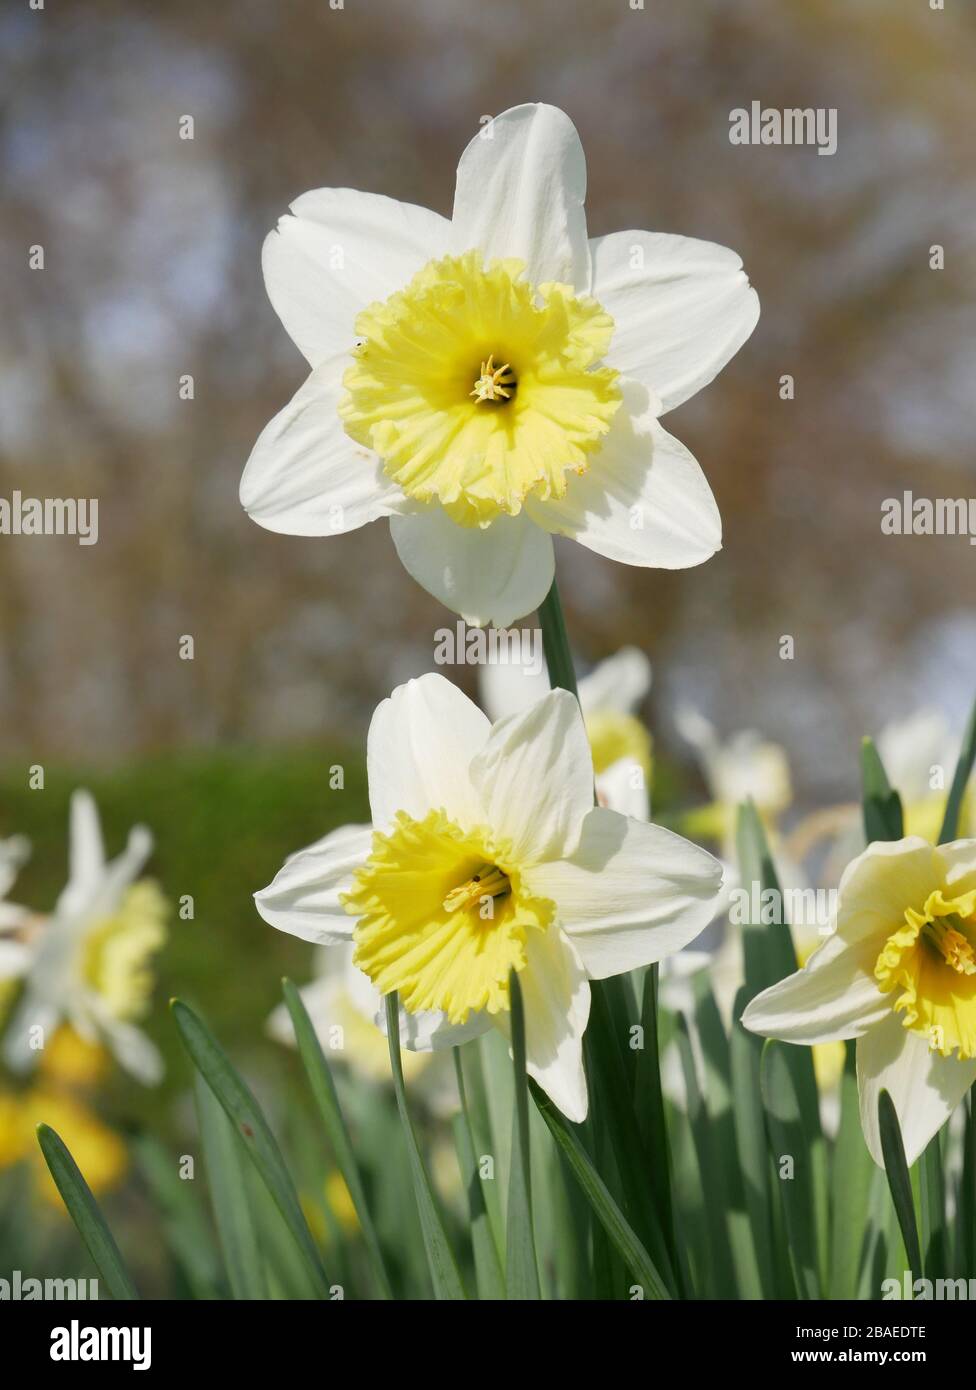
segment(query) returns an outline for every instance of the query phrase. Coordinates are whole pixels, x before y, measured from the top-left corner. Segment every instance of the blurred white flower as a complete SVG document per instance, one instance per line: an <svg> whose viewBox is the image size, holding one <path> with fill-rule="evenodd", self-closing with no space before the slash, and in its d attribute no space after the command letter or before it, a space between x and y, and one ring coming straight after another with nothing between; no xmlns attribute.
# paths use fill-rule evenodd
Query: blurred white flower
<svg viewBox="0 0 976 1390"><path fill-rule="evenodd" d="M29 959L29 949L18 936L32 916L27 909L5 900L15 881L19 870L30 854L30 843L24 836L14 836L0 841L0 983L21 975Z"/></svg>
<svg viewBox="0 0 976 1390"><path fill-rule="evenodd" d="M398 556L414 579L470 623L504 626L538 607L554 579L553 534L566 534L599 554L631 565L680 568L702 563L721 546L721 520L708 483L693 456L663 429L658 419L709 383L748 338L759 316L758 300L734 251L674 235L627 231L588 240L584 204L587 166L570 118L553 106L528 104L500 113L471 140L459 163L452 220L389 198L347 189L321 189L302 195L264 243L263 266L268 297L313 371L291 403L267 426L254 447L241 481L241 503L254 520L271 530L302 535L335 535L388 516Z"/></svg>
<svg viewBox="0 0 976 1390"><path fill-rule="evenodd" d="M724 856L729 860L735 857L735 831L738 809L744 801L752 800L767 826L773 826L778 816L792 803L792 787L788 760L784 749L752 729L739 731L723 741L710 721L695 710L686 707L676 712L676 725L681 736L694 748L712 800L709 806L693 812L686 822L694 834L710 834L722 844Z"/></svg>
<svg viewBox="0 0 976 1390"><path fill-rule="evenodd" d="M649 820L653 740L635 713L652 686L651 662L642 651L628 645L600 663L578 681L579 698L593 758L597 795L600 805L637 819ZM479 667L479 687L481 704L492 721L520 712L549 692L548 673L511 660L507 663L491 662Z"/></svg>
<svg viewBox="0 0 976 1390"><path fill-rule="evenodd" d="M382 997L367 975L353 964L353 945L318 947L315 954L315 978L299 991L327 1060L347 1064L364 1079L375 1081L390 1080L391 1072L388 1040L377 1022L383 1011ZM278 1042L293 1046L296 1039L287 1005L279 1004L268 1018L268 1032ZM409 1080L420 1074L431 1059L431 1052L408 1051L402 1060L405 1075ZM400 1009L401 1039L409 1036L425 1018ZM349 831L362 832L370 827L350 826ZM439 1015L428 1015L428 1019L439 1021Z"/></svg>
<svg viewBox="0 0 976 1390"><path fill-rule="evenodd" d="M51 914L29 938L27 954L16 974L24 978L24 990L4 1040L4 1058L13 1070L25 1071L37 1060L38 1052L61 1023L68 1023L84 1041L104 1043L124 1068L145 1084L156 1083L163 1073L158 1050L135 1024L148 1008L153 981L149 960L165 941L166 904L157 886L149 881L135 882L152 849L152 837L144 826L132 829L126 849L114 860L106 861L97 809L89 792L76 791L71 798L68 882Z"/></svg>
<svg viewBox="0 0 976 1390"><path fill-rule="evenodd" d="M428 675L398 688L375 712L367 741L372 828L346 827L289 859L270 886L256 895L258 910L271 925L320 944L355 944L354 960L384 995L396 990L409 1013L438 1015L406 1043L417 1048L451 1045L494 1027L509 1036L509 975L518 972L525 1008L528 1071L570 1119L581 1122L588 1108L581 1044L589 1013L589 979L602 979L664 958L691 941L713 915L721 869L713 857L675 834L593 805L593 767L578 702L560 689L495 725L455 687L438 675Z"/></svg>

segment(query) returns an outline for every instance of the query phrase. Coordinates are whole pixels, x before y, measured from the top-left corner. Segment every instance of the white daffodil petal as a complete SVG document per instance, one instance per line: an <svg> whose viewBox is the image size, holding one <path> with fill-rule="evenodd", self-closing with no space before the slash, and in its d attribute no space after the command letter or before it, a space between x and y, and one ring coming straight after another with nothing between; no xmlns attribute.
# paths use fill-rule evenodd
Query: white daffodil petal
<svg viewBox="0 0 976 1390"><path fill-rule="evenodd" d="M905 908L910 907L920 910L931 892L941 885L941 861L937 856L945 853L919 837L907 837L899 841L874 842L849 864L841 878L838 890L837 933L850 944L874 943L876 956L892 932L904 923Z"/></svg>
<svg viewBox="0 0 976 1390"><path fill-rule="evenodd" d="M518 257L526 263L528 279L535 284L559 280L585 292L589 281L589 258L585 218L586 166L580 139L572 122L560 109L542 104L527 104L505 111L483 127L465 149L458 168L453 216L454 245L457 252L479 247L487 258Z"/></svg>
<svg viewBox="0 0 976 1390"><path fill-rule="evenodd" d="M637 761L624 756L596 775L597 800L600 806L641 822L647 822L650 818L650 796L643 769Z"/></svg>
<svg viewBox="0 0 976 1390"><path fill-rule="evenodd" d="M537 630L526 635L536 644L530 659L490 660L478 669L479 699L482 706L493 721L524 710L537 700L543 698L551 688L541 642L541 633Z"/></svg>
<svg viewBox="0 0 976 1390"><path fill-rule="evenodd" d="M361 309L403 288L423 264L450 251L451 223L432 211L380 195L340 188L315 190L300 196L264 243L262 262L267 293L285 328L312 367L337 353L349 353L355 344L355 321Z"/></svg>
<svg viewBox="0 0 976 1390"><path fill-rule="evenodd" d="M0 899L5 898L15 880L20 869L29 857L31 850L30 841L24 836L16 835L0 841Z"/></svg>
<svg viewBox="0 0 976 1390"><path fill-rule="evenodd" d="M0 982L17 979L26 974L33 958L33 953L29 947L17 941L0 937Z"/></svg>
<svg viewBox="0 0 976 1390"><path fill-rule="evenodd" d="M277 929L318 944L333 944L349 940L355 921L346 913L339 895L349 890L353 874L369 856L372 839L371 826L349 825L332 832L316 843L290 856L269 886L253 895L260 917Z"/></svg>
<svg viewBox="0 0 976 1390"><path fill-rule="evenodd" d="M795 1043L811 1044L862 1037L891 1012L892 996L881 992L872 974L878 952L870 945L865 949L850 946L838 936L833 936L812 955L804 968L763 991L750 1002L742 1016L743 1026L756 1033Z"/></svg>
<svg viewBox="0 0 976 1390"><path fill-rule="evenodd" d="M391 534L402 564L422 587L471 625L505 627L538 607L550 589L554 574L554 557L551 536L532 523L524 512L516 517L501 516L485 529L457 526L442 510L430 508L413 515L391 516Z"/></svg>
<svg viewBox="0 0 976 1390"><path fill-rule="evenodd" d="M313 371L288 405L264 428L251 453L240 482L240 502L252 519L269 530L293 535L316 536L345 533L410 505L400 489L385 476L379 459L347 436L337 412L342 373L348 358L330 357Z"/></svg>
<svg viewBox="0 0 976 1390"><path fill-rule="evenodd" d="M468 774L469 765L488 740L491 728L487 717L453 684L438 674L431 673L403 684L377 707L370 725L367 750L369 793L374 825L378 831L388 829L400 810L420 821L432 810L441 809L465 830L484 821L481 800Z"/></svg>
<svg viewBox="0 0 976 1390"><path fill-rule="evenodd" d="M163 1059L157 1047L142 1031L131 1024L117 1019L100 1018L98 1022L99 1030L105 1042L122 1068L143 1085L154 1086L159 1084L164 1074Z"/></svg>
<svg viewBox="0 0 976 1390"><path fill-rule="evenodd" d="M566 495L560 500L527 499L525 509L538 525L567 536L608 559L644 567L683 568L702 563L721 548L721 519L711 490L698 463L682 444L665 431L649 408L645 389L631 381L623 382L623 402L602 445L585 473L568 477Z"/></svg>
<svg viewBox="0 0 976 1390"><path fill-rule="evenodd" d="M401 1048L420 1053L445 1050L465 1043L489 1031L493 1021L490 1015L483 1011L473 1012L465 1024L451 1025L445 1013L437 1011L421 1011L411 1013L401 1007L399 1013L400 1038ZM376 1011L373 1020L384 1036L388 1036L385 1005Z"/></svg>
<svg viewBox="0 0 976 1390"><path fill-rule="evenodd" d="M5 1032L2 1047L2 1058L14 1074L22 1075L35 1066L40 1054L36 1046L36 1038L41 1037L47 1039L52 1037L62 1017L61 1005L44 998L42 992L28 986Z"/></svg>
<svg viewBox="0 0 976 1390"><path fill-rule="evenodd" d="M582 1057L582 1042L590 1011L590 990L583 964L570 943L554 925L545 932L530 932L526 941L527 965L519 974L524 1009L527 1071L568 1119L581 1124L586 1118L588 1106L587 1086ZM507 1039L511 1039L510 1014L501 1013L493 1017L493 1022Z"/></svg>
<svg viewBox="0 0 976 1390"><path fill-rule="evenodd" d="M711 381L752 333L759 316L759 298L750 286L739 256L723 246L674 235L624 231L591 240L592 293L615 320L615 332L607 359L610 365L647 386L661 398L662 413L679 405Z"/></svg>
<svg viewBox="0 0 976 1390"><path fill-rule="evenodd" d="M883 1167L878 1117L878 1102L882 1088L889 1092L899 1120L908 1166L912 1165L966 1094L976 1077L976 1060L962 1061L955 1057L944 1057L931 1049L925 1037L905 1029L899 1015L892 1015L858 1040L856 1051L861 1124L867 1145L875 1162Z"/></svg>
<svg viewBox="0 0 976 1390"><path fill-rule="evenodd" d="M559 922L579 954L591 978L602 979L659 961L679 950L696 937L713 918L722 875L721 864L707 852L662 827L633 820L601 807L591 809L585 818L578 848L568 859L536 865L526 876L527 889L556 903Z"/></svg>
<svg viewBox="0 0 976 1390"><path fill-rule="evenodd" d="M494 724L486 745L471 764L470 775L484 805L485 819L499 838L509 844L513 861L522 867L562 857L576 849L585 818L593 805L593 770L588 742L577 699L566 690L554 690L524 711Z"/></svg>
<svg viewBox="0 0 976 1390"><path fill-rule="evenodd" d="M86 881L84 891L72 882L61 894L56 909L56 916L66 918L77 917L91 921L101 917L109 917L115 912L124 893L140 874L153 849L153 836L146 826L134 826L130 832L125 849L105 867L97 882Z"/></svg>
<svg viewBox="0 0 976 1390"><path fill-rule="evenodd" d="M943 867L946 887L953 896L959 896L976 888L976 839L965 839L936 847L935 856Z"/></svg>
<svg viewBox="0 0 976 1390"><path fill-rule="evenodd" d="M341 992L341 981L334 975L313 980L299 989L299 994L320 1043L325 1047L330 1043L329 1030L333 1025L333 1011ZM290 1012L286 1004L282 1002L273 1009L266 1022L265 1031L275 1041L288 1046L296 1046L296 1036ZM334 950L341 949L335 945Z"/></svg>
<svg viewBox="0 0 976 1390"><path fill-rule="evenodd" d="M598 664L578 682L579 699L585 713L608 711L628 714L633 712L650 690L652 682L652 666L646 654L634 646L625 646Z"/></svg>
<svg viewBox="0 0 976 1390"><path fill-rule="evenodd" d="M85 904L98 888L105 870L106 859L98 811L93 797L87 790L79 789L72 793L69 814L69 870L68 883L61 895L61 905L68 911Z"/></svg>

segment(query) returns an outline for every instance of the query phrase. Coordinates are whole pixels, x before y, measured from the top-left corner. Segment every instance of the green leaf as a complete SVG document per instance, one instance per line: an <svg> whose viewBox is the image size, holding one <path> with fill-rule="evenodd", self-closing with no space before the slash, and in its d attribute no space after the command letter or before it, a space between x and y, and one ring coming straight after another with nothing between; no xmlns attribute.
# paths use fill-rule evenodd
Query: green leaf
<svg viewBox="0 0 976 1390"><path fill-rule="evenodd" d="M564 1156L569 1167L598 1220L626 1266L641 1285L645 1298L665 1300L670 1298L670 1294L646 1249L627 1221L592 1162L579 1137L578 1133L536 1083L530 1082L530 1092L537 1107Z"/></svg>
<svg viewBox="0 0 976 1390"><path fill-rule="evenodd" d="M882 1089L879 1098L879 1126L883 1159L890 1192L911 1268L917 1278L923 1270L911 1185L900 1127L895 1107L887 1090Z"/></svg>
<svg viewBox="0 0 976 1390"><path fill-rule="evenodd" d="M976 759L976 704L975 702L964 735L961 749L947 801L944 817L939 836L939 844L954 840L958 832L958 823L968 781Z"/></svg>
<svg viewBox="0 0 976 1390"><path fill-rule="evenodd" d="M865 1215L868 1211L873 1177L877 1169L865 1144L861 1127L854 1044L850 1041L846 1046L846 1062L840 1085L840 1123L831 1162L832 1232L828 1296L833 1299L857 1299L866 1230Z"/></svg>
<svg viewBox="0 0 976 1390"><path fill-rule="evenodd" d="M957 1201L956 1260L957 1269L968 1273L976 1264L976 1110L971 1091L965 1102L965 1124L963 1150L963 1162Z"/></svg>
<svg viewBox="0 0 976 1390"><path fill-rule="evenodd" d="M584 1035L584 1046L591 1111L591 1128L598 1134L600 1163L609 1188L613 1179L604 1155L609 1154L619 1180L623 1208L628 1220L651 1255L672 1293L676 1291L676 1282L664 1235L648 1180L648 1155L643 1143L633 1103L632 1085L622 1054L623 1039L615 1032L611 1004L603 987L607 982L593 980L591 984L591 1008L588 1026Z"/></svg>
<svg viewBox="0 0 976 1390"><path fill-rule="evenodd" d="M398 993L394 991L386 996L386 1013L389 1045L395 1093L408 1153L414 1191L435 1298L442 1300L462 1300L466 1297L453 1253L446 1234L408 1110L400 1052L399 1012Z"/></svg>
<svg viewBox="0 0 976 1390"><path fill-rule="evenodd" d="M862 741L861 754L862 786L862 808L865 837L868 842L898 840L904 836L901 797L891 787L879 755L872 740L866 736Z"/></svg>
<svg viewBox="0 0 976 1390"><path fill-rule="evenodd" d="M203 1021L181 1000L173 1000L171 1007L183 1043L191 1059L230 1119L250 1159L274 1201L303 1259L317 1295L322 1298L330 1297L330 1286L315 1243L306 1223L294 1186L275 1138L255 1098Z"/></svg>
<svg viewBox="0 0 976 1390"><path fill-rule="evenodd" d="M286 979L283 983L284 999L294 1028L297 1045L332 1151L355 1208L374 1279L382 1297L389 1300L393 1295L380 1243L367 1202L361 1176L349 1136L332 1076L317 1036L299 992L292 982Z"/></svg>
<svg viewBox="0 0 976 1390"><path fill-rule="evenodd" d="M766 1129L760 1090L760 1068L762 1040L742 1027L740 1020L747 1001L744 986L738 993L735 1001L730 1039L730 1060L734 1101L733 1115L746 1207L748 1213L762 1294L766 1299L776 1297L774 1233L771 1211L772 1198Z"/></svg>
<svg viewBox="0 0 976 1390"><path fill-rule="evenodd" d="M717 1131L712 1126L706 1109L687 1022L683 1014L678 1014L676 1039L683 1073L688 1119L692 1134L702 1190L705 1195L704 1212L707 1247L707 1276L712 1297L736 1297L738 1291L730 1241L729 1214L730 1200L722 1165L728 1159L716 1147Z"/></svg>
<svg viewBox="0 0 976 1390"><path fill-rule="evenodd" d="M530 1153L524 1010L520 984L516 972L512 970L509 977L511 1016L511 1036L514 1064L514 1101L512 1155L509 1178L507 1229L506 1282L507 1298L515 1300L539 1300L540 1291L534 1240L531 1200Z"/></svg>
<svg viewBox="0 0 976 1390"><path fill-rule="evenodd" d="M569 640L557 582L554 576L548 595L538 607L538 612L549 681L551 688L563 688L578 697L577 683Z"/></svg>
<svg viewBox="0 0 976 1390"><path fill-rule="evenodd" d="M501 1300L505 1298L505 1279L485 1200L484 1184L479 1171L478 1160L468 1105L460 1048L453 1048L461 1109L452 1122L459 1167L467 1197L471 1236L479 1298L483 1300Z"/></svg>
<svg viewBox="0 0 976 1390"><path fill-rule="evenodd" d="M815 1299L822 1297L819 1270L819 1229L821 1221L818 1209L817 1180L815 1170L815 1142L806 1123L796 1085L796 1074L789 1064L787 1054L793 1045L768 1040L763 1047L760 1071L760 1085L774 1165L774 1180L778 1187L797 1289L802 1298Z"/></svg>
<svg viewBox="0 0 976 1390"><path fill-rule="evenodd" d="M919 1160L920 1176L920 1205L924 1276L932 1280L945 1277L948 1271L944 1167L939 1132L930 1141Z"/></svg>
<svg viewBox="0 0 976 1390"><path fill-rule="evenodd" d="M228 1116L201 1074L194 1073L194 1094L211 1198L224 1265L233 1297L238 1300L266 1300L269 1296L246 1178L244 1149Z"/></svg>
<svg viewBox="0 0 976 1390"><path fill-rule="evenodd" d="M742 924L743 961L748 1002L764 989L795 972L797 963L789 928L785 921L782 894L763 826L754 804L750 800L739 807L736 837L742 889L749 894L750 907L758 899L760 914L749 913L749 919ZM770 920L753 921L755 914Z"/></svg>
<svg viewBox="0 0 976 1390"><path fill-rule="evenodd" d="M128 1273L114 1238L88 1185L60 1136L45 1123L37 1126L38 1141L46 1163L64 1204L89 1252L100 1278L114 1300L136 1300L139 1295Z"/></svg>
<svg viewBox="0 0 976 1390"><path fill-rule="evenodd" d="M640 1134L648 1156L648 1172L651 1190L672 1266L678 1268L673 1219L671 1181L671 1160L660 1075L660 1058L657 1003L659 968L655 963L646 970L643 983L641 1010L642 1048L637 1053L634 1086L634 1105Z"/></svg>
<svg viewBox="0 0 976 1390"><path fill-rule="evenodd" d="M199 1185L181 1177L176 1157L152 1135L143 1132L132 1139L132 1149L163 1223L167 1246L172 1253L196 1301L220 1298L220 1261L213 1243L212 1229L202 1202L195 1190Z"/></svg>

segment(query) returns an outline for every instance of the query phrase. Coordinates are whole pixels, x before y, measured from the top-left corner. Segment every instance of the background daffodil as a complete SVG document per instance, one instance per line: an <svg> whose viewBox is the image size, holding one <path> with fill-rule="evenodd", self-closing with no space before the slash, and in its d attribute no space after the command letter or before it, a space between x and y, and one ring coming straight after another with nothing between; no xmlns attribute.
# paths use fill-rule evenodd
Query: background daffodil
<svg viewBox="0 0 976 1390"><path fill-rule="evenodd" d="M652 685L652 668L648 657L636 647L625 647L595 665L578 683L578 695L593 759L598 804L642 820L649 819L652 763L652 737L636 713ZM549 692L549 677L544 665L537 672L529 664L489 662L479 668L479 693L482 704L492 721L523 710Z"/></svg>
<svg viewBox="0 0 976 1390"><path fill-rule="evenodd" d="M166 903L151 880L136 881L152 849L152 838L146 827L134 827L124 851L112 861L106 859L95 799L84 791L76 791L71 800L68 881L53 912L31 936L18 970L25 988L6 1033L3 1058L14 1071L29 1070L60 1024L67 1022L84 1041L104 1043L126 1070L147 1085L159 1080L163 1067L156 1047L135 1024L148 1008L153 979L148 960L165 942Z"/></svg>
<svg viewBox="0 0 976 1390"><path fill-rule="evenodd" d="M560 689L496 724L440 675L428 675L398 688L375 712L367 745L372 828L346 827L289 859L270 886L256 895L257 908L270 925L322 944L355 943L354 961L384 995L397 989L403 1006L423 1022L408 1047L449 1046L495 1027L508 1036L510 970L518 972L525 1005L528 1071L570 1119L581 1122L588 1110L581 1044L589 1013L589 982L662 960L692 940L713 916L722 871L711 855L669 831L593 805L593 765L577 699Z"/></svg>
<svg viewBox="0 0 976 1390"><path fill-rule="evenodd" d="M862 1128L873 1159L883 1165L878 1118L880 1090L889 1091L900 1123L908 1164L912 1164L965 1096L976 1076L976 840L963 840L935 847L916 836L896 841L872 843L846 870L839 888L835 930L802 969L759 994L746 1008L741 1022L753 1032L795 1043L816 1044L856 1038L857 1072Z"/></svg>
<svg viewBox="0 0 976 1390"><path fill-rule="evenodd" d="M715 501L696 460L658 421L710 381L752 333L759 305L735 253L712 243L637 230L588 239L584 206L587 169L577 132L565 113L548 105L522 105L500 114L474 137L460 159L452 218L356 189L321 189L302 195L264 243L263 266L270 301L313 370L293 401L262 431L241 480L241 503L256 522L272 530L301 535L339 534L387 515L400 559L419 584L471 623L504 625L538 607L554 579L552 534L565 534L607 558L639 566L681 568L700 563L721 547L721 524Z"/></svg>

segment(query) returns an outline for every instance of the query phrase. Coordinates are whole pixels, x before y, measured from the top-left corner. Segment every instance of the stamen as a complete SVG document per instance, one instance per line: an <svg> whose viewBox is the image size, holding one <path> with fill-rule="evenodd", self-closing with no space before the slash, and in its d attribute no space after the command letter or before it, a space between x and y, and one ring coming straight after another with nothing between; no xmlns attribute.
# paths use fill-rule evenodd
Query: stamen
<svg viewBox="0 0 976 1390"><path fill-rule="evenodd" d="M444 911L451 913L473 906L486 897L497 897L511 892L511 886L508 877L494 865L484 864L472 878L449 893L442 903Z"/></svg>
<svg viewBox="0 0 976 1390"><path fill-rule="evenodd" d="M493 353L486 362L481 362L481 374L474 384L474 389L468 394L480 402L510 399L511 391L505 388L515 386L515 377L508 362L498 367L493 367Z"/></svg>
<svg viewBox="0 0 976 1390"><path fill-rule="evenodd" d="M949 914L941 918L926 922L922 929L922 934L941 954L949 966L959 974L968 975L976 975L976 954L971 943L965 934L962 921L956 914Z"/></svg>

